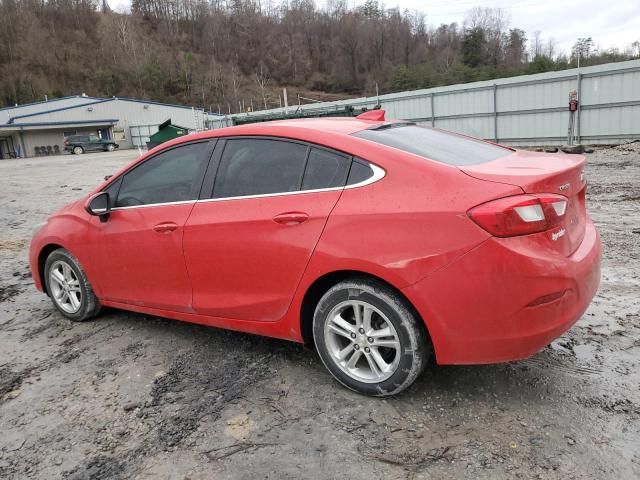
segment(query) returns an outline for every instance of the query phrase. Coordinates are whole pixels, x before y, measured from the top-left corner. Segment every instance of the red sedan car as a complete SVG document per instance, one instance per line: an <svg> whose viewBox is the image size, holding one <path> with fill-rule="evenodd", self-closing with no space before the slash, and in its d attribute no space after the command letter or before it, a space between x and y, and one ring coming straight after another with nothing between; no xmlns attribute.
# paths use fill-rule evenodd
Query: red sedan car
<svg viewBox="0 0 640 480"><path fill-rule="evenodd" d="M380 396L396 394L411 385L433 354L438 364L473 364L512 361L533 355L573 325L588 306L599 284L600 238L585 209L584 157L526 152L406 122L384 120L384 111L371 111L358 117L292 120L247 125L194 134L161 145L123 169L84 198L55 213L33 237L29 259L36 287L50 296L56 308L66 317L79 322L95 315L105 306L301 342L314 342L324 365L339 382L358 392Z"/></svg>

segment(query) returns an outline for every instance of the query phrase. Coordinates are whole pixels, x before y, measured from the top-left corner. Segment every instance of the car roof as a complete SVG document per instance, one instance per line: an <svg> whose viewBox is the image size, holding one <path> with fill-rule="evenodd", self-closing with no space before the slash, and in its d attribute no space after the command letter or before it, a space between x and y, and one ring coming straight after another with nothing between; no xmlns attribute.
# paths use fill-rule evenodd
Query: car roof
<svg viewBox="0 0 640 480"><path fill-rule="evenodd" d="M254 124L250 124L256 129L267 126L272 127L278 126L303 128L321 131L330 131L349 135L374 126L385 123L380 121L363 120L353 117L326 117L322 118L308 118L279 120Z"/></svg>
<svg viewBox="0 0 640 480"><path fill-rule="evenodd" d="M339 134L348 135L376 126L391 122L367 120L354 117L323 117L321 118L302 118L279 120L246 124L210 131L214 136L218 136L219 132L223 135L244 134L252 133L258 135L268 131L273 131L274 129L283 130L290 128L295 129L302 129L321 132L330 132Z"/></svg>

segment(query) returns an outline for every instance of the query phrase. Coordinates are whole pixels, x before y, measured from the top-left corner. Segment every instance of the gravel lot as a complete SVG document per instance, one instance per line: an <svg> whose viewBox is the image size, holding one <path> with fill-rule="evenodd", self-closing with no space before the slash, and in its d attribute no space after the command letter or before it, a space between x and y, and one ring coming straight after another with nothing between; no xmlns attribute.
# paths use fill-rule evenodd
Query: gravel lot
<svg viewBox="0 0 640 480"><path fill-rule="evenodd" d="M138 154L133 151L0 161L0 478L84 479L151 478L315 479L344 478L564 478L639 478L640 468L640 143L598 151L588 156L589 207L605 242L601 289L587 313L570 332L530 360L504 365L465 367L431 367L403 396L384 400L365 398L341 388L325 371L314 351L295 344L112 310L89 322L74 325L56 312L47 297L34 290L26 261L31 230L54 210L82 194Z"/></svg>

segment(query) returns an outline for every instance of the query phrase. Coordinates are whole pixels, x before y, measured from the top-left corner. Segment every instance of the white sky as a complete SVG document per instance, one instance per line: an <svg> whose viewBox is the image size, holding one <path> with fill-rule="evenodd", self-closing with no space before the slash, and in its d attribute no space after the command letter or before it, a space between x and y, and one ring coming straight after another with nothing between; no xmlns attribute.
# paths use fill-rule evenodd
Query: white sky
<svg viewBox="0 0 640 480"><path fill-rule="evenodd" d="M541 31L543 39L553 38L558 49L568 53L576 39L580 37L592 37L596 46L603 48L617 47L623 49L636 40L640 40L640 0L634 0L514 0L492 0L480 2L472 0L387 0L390 7L396 5L403 9L420 10L427 14L427 24L460 22L464 19L466 11L476 6L499 8L505 9L510 18L510 24L527 32L527 38L532 39L535 31Z"/></svg>
<svg viewBox="0 0 640 480"><path fill-rule="evenodd" d="M467 11L476 6L502 8L509 14L511 26L519 28L527 32L527 38L532 39L535 31L541 31L544 40L553 39L558 50L568 53L576 39L580 37L592 37L596 46L605 49L613 47L623 49L640 38L640 0L486 0L482 2L471 0L381 0L387 8L398 7L412 11L419 10L426 14L427 24L436 26L442 23L462 22ZM108 0L111 7L116 9L120 6L128 6L130 2L126 0ZM366 0L348 0L355 5L362 5ZM318 5L326 4L327 0L315 0Z"/></svg>

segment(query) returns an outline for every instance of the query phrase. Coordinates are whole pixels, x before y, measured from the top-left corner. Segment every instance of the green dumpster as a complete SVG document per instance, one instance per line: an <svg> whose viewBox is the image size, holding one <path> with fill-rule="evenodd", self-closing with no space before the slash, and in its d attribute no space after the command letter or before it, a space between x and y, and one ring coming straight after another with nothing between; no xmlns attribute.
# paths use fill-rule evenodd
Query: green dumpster
<svg viewBox="0 0 640 480"><path fill-rule="evenodd" d="M188 129L171 123L171 119L166 120L166 121L159 125L158 132L150 136L150 139L147 143L148 150L149 149L153 148L169 140L188 134Z"/></svg>

